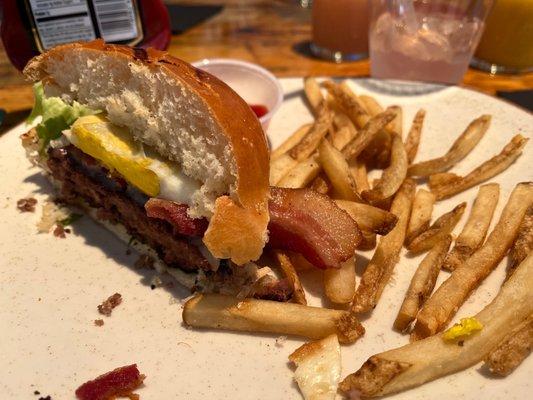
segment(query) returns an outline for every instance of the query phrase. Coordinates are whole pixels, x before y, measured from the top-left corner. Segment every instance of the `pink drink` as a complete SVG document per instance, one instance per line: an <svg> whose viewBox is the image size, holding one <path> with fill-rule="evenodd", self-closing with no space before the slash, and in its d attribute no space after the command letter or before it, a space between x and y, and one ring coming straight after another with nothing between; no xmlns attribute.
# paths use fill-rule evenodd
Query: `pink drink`
<svg viewBox="0 0 533 400"><path fill-rule="evenodd" d="M483 30L483 20L476 17L468 16L457 9L449 10L429 9L425 7L419 7L415 5L417 26L410 27L404 17L394 14L387 10L376 16L370 31L370 45L371 73L373 77L389 79L413 80L448 83L457 83L461 81Z"/></svg>

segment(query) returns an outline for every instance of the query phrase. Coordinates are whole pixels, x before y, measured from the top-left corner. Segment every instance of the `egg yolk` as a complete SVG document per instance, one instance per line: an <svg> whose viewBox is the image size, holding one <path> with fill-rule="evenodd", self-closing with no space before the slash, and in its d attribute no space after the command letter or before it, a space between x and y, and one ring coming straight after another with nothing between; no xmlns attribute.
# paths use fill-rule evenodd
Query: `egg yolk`
<svg viewBox="0 0 533 400"><path fill-rule="evenodd" d="M135 142L127 129L112 124L100 115L91 115L78 118L71 128L71 142L85 153L98 160L109 169L117 171L127 181L149 196L156 197L160 191L160 184L158 176L150 168L154 160L145 156L141 145Z"/></svg>

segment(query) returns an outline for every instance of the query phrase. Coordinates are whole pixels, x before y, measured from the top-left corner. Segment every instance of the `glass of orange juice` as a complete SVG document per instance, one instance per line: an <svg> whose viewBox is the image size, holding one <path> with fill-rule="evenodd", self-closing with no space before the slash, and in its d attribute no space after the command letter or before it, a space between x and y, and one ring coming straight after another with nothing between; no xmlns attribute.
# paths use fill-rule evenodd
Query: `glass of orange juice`
<svg viewBox="0 0 533 400"><path fill-rule="evenodd" d="M496 0L495 4L487 19L485 30L475 54L472 65L476 67L492 73L520 73L533 71L533 0Z"/></svg>
<svg viewBox="0 0 533 400"><path fill-rule="evenodd" d="M368 0L312 0L312 36L311 51L315 56L337 62L357 60L368 57L368 22L369 18L368 5Z"/></svg>

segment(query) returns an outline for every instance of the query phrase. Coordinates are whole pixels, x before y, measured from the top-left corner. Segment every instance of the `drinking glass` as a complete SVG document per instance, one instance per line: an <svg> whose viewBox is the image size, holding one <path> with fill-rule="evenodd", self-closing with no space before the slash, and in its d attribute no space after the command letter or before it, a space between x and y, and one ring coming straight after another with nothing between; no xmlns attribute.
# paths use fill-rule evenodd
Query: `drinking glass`
<svg viewBox="0 0 533 400"><path fill-rule="evenodd" d="M494 0L370 0L371 7L371 19L369 35L371 70L372 77L390 79L409 80L455 84L461 81L468 67L469 62L482 34L485 19L492 6Z"/></svg>
<svg viewBox="0 0 533 400"><path fill-rule="evenodd" d="M524 73L533 71L533 0L497 0L486 21L486 27L472 61L473 66L492 73Z"/></svg>
<svg viewBox="0 0 533 400"><path fill-rule="evenodd" d="M336 62L349 61L353 61L368 57L368 0L313 0L312 5L312 37L311 50L314 55L320 58L328 59Z"/></svg>

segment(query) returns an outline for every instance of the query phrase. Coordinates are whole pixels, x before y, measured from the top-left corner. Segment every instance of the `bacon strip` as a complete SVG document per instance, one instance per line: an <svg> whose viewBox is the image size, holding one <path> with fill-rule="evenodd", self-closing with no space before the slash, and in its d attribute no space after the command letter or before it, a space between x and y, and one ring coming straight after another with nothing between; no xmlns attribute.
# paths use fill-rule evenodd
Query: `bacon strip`
<svg viewBox="0 0 533 400"><path fill-rule="evenodd" d="M294 251L300 253L311 263L319 268L339 268L341 263L352 257L358 244L361 240L361 233L355 221L344 211L337 207L335 203L327 197L308 189L291 189L271 187L271 198L269 202L270 220L268 228L270 233L268 245L272 248L276 248Z"/></svg>
<svg viewBox="0 0 533 400"><path fill-rule="evenodd" d="M147 213L148 217L160 219L167 221L174 227L177 234L188 236L202 237L208 226L208 222L205 218L197 219L190 218L187 213L188 206L184 204L180 204L166 200L154 198L150 198L144 206Z"/></svg>
<svg viewBox="0 0 533 400"><path fill-rule="evenodd" d="M353 256L355 249L361 240L361 233L356 223L345 211L341 209L328 197L308 189L291 189L272 187L269 205L270 216L269 231L269 247L294 251L300 253L311 263L319 268L339 268L341 263ZM178 234L201 237L204 233L208 224L206 219L191 219L187 214L187 205L179 204L166 200L152 198L144 205L149 217L162 219L172 224Z"/></svg>
<svg viewBox="0 0 533 400"><path fill-rule="evenodd" d="M121 396L130 396L132 391L139 387L143 382L145 376L140 373L136 364L129 365L117 368L81 385L75 392L77 398L81 400L106 400Z"/></svg>

